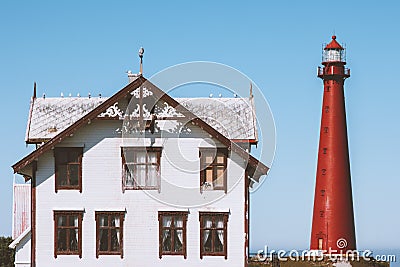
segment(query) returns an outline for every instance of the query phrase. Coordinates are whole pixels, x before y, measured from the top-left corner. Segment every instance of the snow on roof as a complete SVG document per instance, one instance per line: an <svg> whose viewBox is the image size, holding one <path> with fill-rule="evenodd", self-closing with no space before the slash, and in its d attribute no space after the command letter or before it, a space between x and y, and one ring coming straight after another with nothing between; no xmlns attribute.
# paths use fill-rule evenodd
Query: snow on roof
<svg viewBox="0 0 400 267"><path fill-rule="evenodd" d="M247 98L175 98L176 101L228 138L232 140L257 140L255 113L254 107L251 100ZM28 142L41 142L52 138L97 107L109 98L105 97L61 97L47 98L35 98L32 100L30 117L28 121L26 140Z"/></svg>

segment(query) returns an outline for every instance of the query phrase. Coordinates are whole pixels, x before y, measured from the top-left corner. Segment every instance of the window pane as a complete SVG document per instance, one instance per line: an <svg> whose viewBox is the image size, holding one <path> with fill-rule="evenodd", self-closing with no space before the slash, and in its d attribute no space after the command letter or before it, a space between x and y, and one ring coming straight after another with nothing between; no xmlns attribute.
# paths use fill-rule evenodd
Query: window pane
<svg viewBox="0 0 400 267"><path fill-rule="evenodd" d="M162 231L162 247L163 251L171 251L171 234L169 229L167 229Z"/></svg>
<svg viewBox="0 0 400 267"><path fill-rule="evenodd" d="M100 229L99 236L99 244L100 242L99 249L101 251L108 251L108 230L106 229Z"/></svg>
<svg viewBox="0 0 400 267"><path fill-rule="evenodd" d="M57 232L57 250L60 251L66 251L67 249L67 234L66 229L58 229Z"/></svg>
<svg viewBox="0 0 400 267"><path fill-rule="evenodd" d="M80 151L79 151L75 149L71 149L68 154L68 161L71 162L75 162L75 163L79 162Z"/></svg>
<svg viewBox="0 0 400 267"><path fill-rule="evenodd" d="M141 186L145 186L146 176L146 165L137 165L136 168L136 181L137 185Z"/></svg>
<svg viewBox="0 0 400 267"><path fill-rule="evenodd" d="M215 252L222 252L223 250L224 235L224 231L222 230L218 230L216 231L217 235L215 239Z"/></svg>
<svg viewBox="0 0 400 267"><path fill-rule="evenodd" d="M147 152L148 158L149 159L148 162L151 163L157 163L157 153L155 152Z"/></svg>
<svg viewBox="0 0 400 267"><path fill-rule="evenodd" d="M70 215L69 218L69 226L79 227L78 226L78 216L74 216Z"/></svg>
<svg viewBox="0 0 400 267"><path fill-rule="evenodd" d="M207 153L205 156L205 163L210 164L212 163L214 159L214 155Z"/></svg>
<svg viewBox="0 0 400 267"><path fill-rule="evenodd" d="M134 168L133 164L126 164L124 169L125 173L125 185L128 186L133 186L134 184Z"/></svg>
<svg viewBox="0 0 400 267"><path fill-rule="evenodd" d="M118 251L120 247L120 234L119 229L114 229L112 230L111 231L111 251Z"/></svg>
<svg viewBox="0 0 400 267"><path fill-rule="evenodd" d="M217 156L217 163L221 163L219 164L224 163L224 160L225 156L220 154Z"/></svg>
<svg viewBox="0 0 400 267"><path fill-rule="evenodd" d="M212 239L211 230L204 230L203 235L203 247L205 252L211 252L212 250Z"/></svg>
<svg viewBox="0 0 400 267"><path fill-rule="evenodd" d="M57 184L62 186L63 185L67 185L67 165L58 165L57 168Z"/></svg>
<svg viewBox="0 0 400 267"><path fill-rule="evenodd" d="M57 164L66 164L68 161L68 153L65 151L58 151L56 154L56 160Z"/></svg>
<svg viewBox="0 0 400 267"><path fill-rule="evenodd" d="M70 184L70 185L74 186L78 185L79 173L79 165L75 164L70 164L72 165L69 165Z"/></svg>
<svg viewBox="0 0 400 267"><path fill-rule="evenodd" d="M212 217L208 216L204 216L203 223L203 228L211 229L212 227Z"/></svg>
<svg viewBox="0 0 400 267"><path fill-rule="evenodd" d="M158 178L157 166L153 165L149 165L148 168L148 174L147 181L146 185L149 186L153 187L157 186L157 182Z"/></svg>
<svg viewBox="0 0 400 267"><path fill-rule="evenodd" d="M213 180L213 172L212 168L208 168L207 170L206 168L205 175L205 181L209 183L210 184L212 184Z"/></svg>
<svg viewBox="0 0 400 267"><path fill-rule="evenodd" d="M183 230L175 230L174 243L174 251L177 252L178 252L182 251L183 239Z"/></svg>
<svg viewBox="0 0 400 267"><path fill-rule="evenodd" d="M100 224L100 226L108 226L108 216L104 215L103 216L99 216Z"/></svg>
<svg viewBox="0 0 400 267"><path fill-rule="evenodd" d="M136 163L146 163L146 152L142 152L140 151L141 152L136 152Z"/></svg>
<svg viewBox="0 0 400 267"><path fill-rule="evenodd" d="M69 250L72 251L78 251L78 229L71 229L69 230L70 232L70 241Z"/></svg>
<svg viewBox="0 0 400 267"><path fill-rule="evenodd" d="M60 226L66 226L67 224L67 217L65 216L58 216L58 220L57 225Z"/></svg>
<svg viewBox="0 0 400 267"><path fill-rule="evenodd" d="M223 187L224 183L224 174L225 170L224 167L222 167L218 166L217 169L217 178L214 182L214 185L219 187Z"/></svg>
<svg viewBox="0 0 400 267"><path fill-rule="evenodd" d="M172 216L163 216L162 219L163 223L163 227L170 227L172 220Z"/></svg>
<svg viewBox="0 0 400 267"><path fill-rule="evenodd" d="M182 228L183 226L183 220L182 216L174 216L174 224L175 228Z"/></svg>

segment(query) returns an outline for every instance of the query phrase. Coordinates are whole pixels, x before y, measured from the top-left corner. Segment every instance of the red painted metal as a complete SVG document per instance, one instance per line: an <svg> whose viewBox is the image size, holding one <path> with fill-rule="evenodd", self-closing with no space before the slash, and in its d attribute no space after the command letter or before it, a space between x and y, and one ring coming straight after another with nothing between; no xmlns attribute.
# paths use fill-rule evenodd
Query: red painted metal
<svg viewBox="0 0 400 267"><path fill-rule="evenodd" d="M314 200L314 206L310 250L325 250L329 253L336 254L356 249L356 245L354 221L349 157L345 108L344 95L344 82L346 78L350 77L350 71L344 67L346 63L342 57L344 48L336 41L336 36L332 36L332 41L324 49L323 69L319 68L318 77L322 79L324 84L323 103L322 110L316 181ZM332 53L337 53L335 58Z"/></svg>
<svg viewBox="0 0 400 267"><path fill-rule="evenodd" d="M336 41L336 37L334 34L332 37L332 41L327 45L326 46L324 49L324 50L331 49L338 49L343 50L343 47Z"/></svg>

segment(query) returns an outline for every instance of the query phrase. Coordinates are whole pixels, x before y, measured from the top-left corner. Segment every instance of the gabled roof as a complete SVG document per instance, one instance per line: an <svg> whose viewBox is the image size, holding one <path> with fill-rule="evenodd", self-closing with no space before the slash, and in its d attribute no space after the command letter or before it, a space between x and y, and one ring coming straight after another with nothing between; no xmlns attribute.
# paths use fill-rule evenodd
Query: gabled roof
<svg viewBox="0 0 400 267"><path fill-rule="evenodd" d="M186 120L189 121L200 127L223 144L229 149L236 153L248 162L247 171L252 178L258 181L261 175L266 175L269 169L269 168L260 162L232 141L203 120L190 111L178 102L146 79L141 75L136 77L133 81L109 98L84 115L66 128L57 134L48 141L28 155L12 166L15 173L21 173L21 170L35 161L44 153L54 148L54 146L61 142L68 137L72 135L83 126L88 124L99 116L121 99L133 93L134 90L141 86L151 87L155 98L163 100L179 112L184 115Z"/></svg>

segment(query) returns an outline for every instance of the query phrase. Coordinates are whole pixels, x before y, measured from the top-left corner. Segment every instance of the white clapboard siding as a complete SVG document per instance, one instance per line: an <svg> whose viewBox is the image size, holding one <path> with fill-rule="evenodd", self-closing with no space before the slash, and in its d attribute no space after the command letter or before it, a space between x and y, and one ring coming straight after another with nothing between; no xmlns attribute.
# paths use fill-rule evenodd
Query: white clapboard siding
<svg viewBox="0 0 400 267"><path fill-rule="evenodd" d="M221 192L199 192L199 147L214 145L210 136L197 127L192 127L191 133L177 139L172 136L167 140L163 134L155 135L155 146L162 146L161 173L164 179L173 184L181 185L193 189L190 194L182 195L169 191L163 179L160 193L156 191L151 192L154 196L167 197L171 195L178 203L203 203L199 200L213 200L218 193L222 198L205 206L193 205L182 207L171 207L154 199L143 191L135 190L126 190L123 194L121 183L122 164L121 155L121 146L133 146L139 144L136 139L123 140L117 130L121 128L121 121L94 121L57 146L84 146L83 165L83 192L72 190L60 190L55 194L54 167L54 158L52 150L39 158L37 176L36 247L36 256L37 266L128 266L244 266L244 175L243 160L233 154L228 160L228 186L230 190L226 195ZM187 226L187 259L180 256L164 256L159 260L158 243L158 211L182 209L189 210ZM54 231L53 210L81 210L84 209L83 224L82 257L60 255L54 259ZM200 233L199 212L204 210L230 211L228 226L228 258L205 256L200 260ZM96 236L95 211L103 210L126 210L124 225L123 241L124 257L103 255L96 259ZM173 155L185 155L179 159ZM236 179L229 179L232 175ZM187 169L194 171L181 171Z"/></svg>

